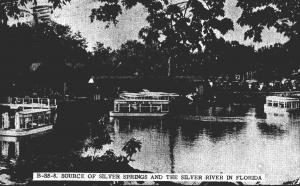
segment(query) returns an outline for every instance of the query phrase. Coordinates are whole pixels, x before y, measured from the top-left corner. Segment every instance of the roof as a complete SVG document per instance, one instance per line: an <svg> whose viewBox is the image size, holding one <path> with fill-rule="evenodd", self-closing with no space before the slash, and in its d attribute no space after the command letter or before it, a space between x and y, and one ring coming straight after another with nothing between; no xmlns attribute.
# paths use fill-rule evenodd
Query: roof
<svg viewBox="0 0 300 186"><path fill-rule="evenodd" d="M297 98L288 97L276 96L268 96L267 95L266 100L279 101L299 101L299 99Z"/></svg>
<svg viewBox="0 0 300 186"><path fill-rule="evenodd" d="M117 99L113 101L116 103L124 103L133 102L140 103L147 102L145 103L150 102L160 104L160 103L162 104L169 103L169 101L168 100L164 100L150 99L139 99L141 100L135 99Z"/></svg>
<svg viewBox="0 0 300 186"><path fill-rule="evenodd" d="M19 107L34 108L49 108L49 106L45 104L33 103L28 104L24 103L26 104L2 104L0 105L7 106L11 109L18 109Z"/></svg>
<svg viewBox="0 0 300 186"><path fill-rule="evenodd" d="M43 112L50 111L50 109L28 109L21 111L18 113L23 114L31 114Z"/></svg>
<svg viewBox="0 0 300 186"><path fill-rule="evenodd" d="M134 99L143 98L152 99L150 98L149 97L155 98L166 97L175 97L179 96L178 94L174 93L157 92L151 92L147 90L143 90L143 92L134 93L126 92L121 93L119 97L125 99Z"/></svg>

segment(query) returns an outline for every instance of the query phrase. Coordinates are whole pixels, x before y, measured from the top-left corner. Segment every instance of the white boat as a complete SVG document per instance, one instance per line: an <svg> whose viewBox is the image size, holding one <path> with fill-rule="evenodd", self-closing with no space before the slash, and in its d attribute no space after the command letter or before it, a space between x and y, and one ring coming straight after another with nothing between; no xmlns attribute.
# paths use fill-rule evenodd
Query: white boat
<svg viewBox="0 0 300 186"><path fill-rule="evenodd" d="M290 123L299 122L299 118L297 113L295 111L299 110L300 108L299 100L300 99L291 97L275 96L267 96L266 98L266 102L264 105L264 111L266 115L266 122L269 124L273 124L283 126L285 126L285 124Z"/></svg>
<svg viewBox="0 0 300 186"><path fill-rule="evenodd" d="M277 113L288 114L288 112L290 112L295 111L300 109L299 99L297 98L288 97L276 96L267 96L266 99L266 103L264 106L264 112L267 113Z"/></svg>
<svg viewBox="0 0 300 186"><path fill-rule="evenodd" d="M52 105L50 99L32 98L20 98L16 98L16 103L15 101L11 102L11 100L7 103L2 104L1 119L0 132L0 136L25 136L49 131L53 129L53 126L56 121L56 110L57 106L56 104L56 100L52 101ZM28 99L31 101L27 102Z"/></svg>
<svg viewBox="0 0 300 186"><path fill-rule="evenodd" d="M119 95L119 98L114 100L114 110L109 113L112 117L119 116L138 116L142 117L149 116L163 116L167 114L170 110L169 106L171 101L180 95L174 93L156 92L151 92L147 90L142 91L144 92L134 93L124 92Z"/></svg>

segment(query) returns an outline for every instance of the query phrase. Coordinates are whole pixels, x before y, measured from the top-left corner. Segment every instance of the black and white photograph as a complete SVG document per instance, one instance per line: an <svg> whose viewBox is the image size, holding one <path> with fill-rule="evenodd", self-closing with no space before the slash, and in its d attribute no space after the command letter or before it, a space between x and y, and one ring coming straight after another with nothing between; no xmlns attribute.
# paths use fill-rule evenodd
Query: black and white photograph
<svg viewBox="0 0 300 186"><path fill-rule="evenodd" d="M0 0L0 185L62 185L66 186L81 185L290 185L300 185L300 0Z"/></svg>

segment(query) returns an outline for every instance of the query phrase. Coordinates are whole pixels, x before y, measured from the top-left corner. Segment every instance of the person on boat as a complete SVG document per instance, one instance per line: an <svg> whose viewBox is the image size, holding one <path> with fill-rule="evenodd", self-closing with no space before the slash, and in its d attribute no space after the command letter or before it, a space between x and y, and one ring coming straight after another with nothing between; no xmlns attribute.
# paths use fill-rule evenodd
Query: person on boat
<svg viewBox="0 0 300 186"><path fill-rule="evenodd" d="M104 125L105 123L105 117L103 115L98 121L98 122L100 125Z"/></svg>

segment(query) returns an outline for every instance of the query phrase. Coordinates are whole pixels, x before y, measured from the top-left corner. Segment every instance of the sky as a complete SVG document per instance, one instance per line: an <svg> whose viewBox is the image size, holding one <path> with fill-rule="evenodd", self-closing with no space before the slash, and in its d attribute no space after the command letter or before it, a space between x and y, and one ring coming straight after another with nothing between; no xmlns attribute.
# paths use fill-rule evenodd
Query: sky
<svg viewBox="0 0 300 186"><path fill-rule="evenodd" d="M106 24L98 21L92 23L89 16L92 8L96 8L99 4L97 0L73 0L61 9L56 9L52 16L54 20L61 24L68 25L71 27L74 32L80 31L83 37L85 37L88 43L88 48L90 51L97 42L102 42L107 47L111 47L112 49L116 49L120 47L122 43L124 43L128 40L138 39L138 31L144 26L148 24L145 20L147 14L142 6L138 6L126 12L119 17L119 23L115 26L111 25L111 27L107 29L105 27ZM263 42L261 43L255 43L250 40L244 40L244 33L246 29L245 27L241 27L235 23L234 27L234 31L230 31L223 37L227 40L232 41L237 41L246 45L253 45L257 48L264 46L287 41L287 38L278 33L273 29L269 30L265 29L262 34ZM237 0L226 0L225 9L225 16L232 19L234 22L238 19L242 12L242 9L235 7Z"/></svg>

